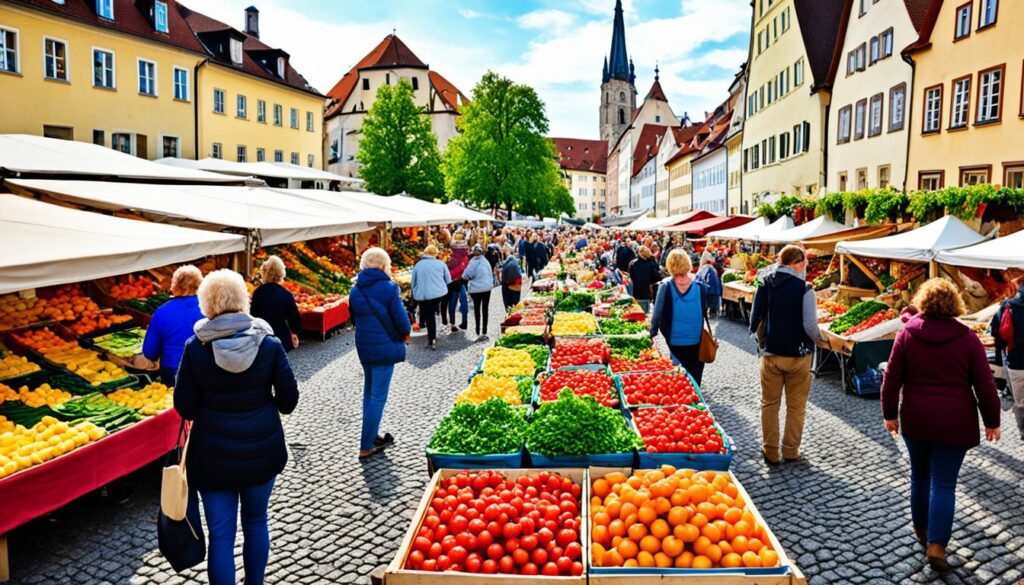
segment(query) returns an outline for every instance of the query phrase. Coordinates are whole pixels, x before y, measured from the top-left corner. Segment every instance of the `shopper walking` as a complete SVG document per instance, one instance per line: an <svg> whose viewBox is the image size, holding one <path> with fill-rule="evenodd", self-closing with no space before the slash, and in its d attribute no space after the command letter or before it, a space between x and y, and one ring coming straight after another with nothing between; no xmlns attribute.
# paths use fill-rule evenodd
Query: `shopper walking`
<svg viewBox="0 0 1024 585"><path fill-rule="evenodd" d="M1024 440L1024 279L1018 283L1018 294L1003 303L992 320L991 329L995 338L997 365L1004 365L1005 376L1013 397L1013 411L1022 440Z"/></svg>
<svg viewBox="0 0 1024 585"><path fill-rule="evenodd" d="M649 311L650 302L654 297L655 290L661 277L659 266L654 259L650 249L645 246L640 246L638 253L638 258L631 263L628 271L632 288L632 295L638 302L645 313Z"/></svg>
<svg viewBox="0 0 1024 585"><path fill-rule="evenodd" d="M658 289L651 321L650 335L653 339L660 330L672 354L700 386L705 365L699 359L699 349L707 307L706 292L702 284L693 278L691 259L682 250L673 250L665 264L671 276L662 281Z"/></svg>
<svg viewBox="0 0 1024 585"><path fill-rule="evenodd" d="M447 292L451 277L447 266L437 258L438 250L434 245L428 245L419 259L414 264L411 277L412 294L420 309L420 320L426 324L428 335L428 344L432 349L436 349L437 326L436 315L441 301Z"/></svg>
<svg viewBox="0 0 1024 585"><path fill-rule="evenodd" d="M198 288L198 301L205 317L194 325L195 336L185 345L174 393L174 407L181 416L192 423L185 465L190 488L199 491L209 532L207 561L210 585L236 585L234 547L240 506L243 535L243 557L246 585L262 585L269 552L268 505L275 478L284 468L288 458L280 415L293 412L299 397L297 384L283 346L268 323L250 315L248 291L240 274L227 270L219 270L209 274Z"/></svg>
<svg viewBox="0 0 1024 585"><path fill-rule="evenodd" d="M802 459L800 448L807 402L811 386L811 368L814 343L822 337L817 324L817 306L813 289L806 282L807 257L804 249L789 244L779 252L779 267L765 277L755 296L751 312L750 331L756 333L765 341L761 351L761 415L763 442L763 457L769 465L779 464L779 414L783 394L786 402L785 430L782 439L782 455L785 460L794 462ZM757 333L763 325L765 334Z"/></svg>
<svg viewBox="0 0 1024 585"><path fill-rule="evenodd" d="M512 248L507 244L503 250L505 257L499 266L503 305L506 311L513 306L519 303L522 287L522 279L523 273L519 261L512 253Z"/></svg>
<svg viewBox="0 0 1024 585"><path fill-rule="evenodd" d="M709 309L709 313L717 316L720 312L723 290L722 283L715 266L715 259L709 252L705 251L701 258L701 266L697 273L696 278L704 284L708 293Z"/></svg>
<svg viewBox="0 0 1024 585"><path fill-rule="evenodd" d="M361 460L371 457L394 443L394 439L390 433L379 436L379 430L394 370L394 365L406 359L406 348L411 330L411 324L401 299L399 286L390 278L391 261L386 251L377 247L371 247L364 252L360 261L360 271L349 297L350 308L355 327L355 344L364 375L362 427L359 456Z"/></svg>
<svg viewBox="0 0 1024 585"><path fill-rule="evenodd" d="M984 423L986 440L993 441L1000 439L1000 402L983 344L971 330L955 319L965 313L964 303L955 285L941 278L933 278L922 285L912 302L920 312L911 318L895 340L881 389L881 402L885 426L895 436L901 429L911 463L911 512L914 530L922 545L927 545L926 557L932 567L940 571L950 570L945 551L951 535L955 505L955 488L960 468L968 450L979 445L978 411Z"/></svg>
<svg viewBox="0 0 1024 585"><path fill-rule="evenodd" d="M298 333L301 329L301 319L293 293L282 286L287 271L282 260L276 256L271 256L259 267L262 283L252 294L252 315L269 323L273 329L274 334L281 342L287 353L294 349L299 345Z"/></svg>
<svg viewBox="0 0 1024 585"><path fill-rule="evenodd" d="M495 285L495 274L480 245L476 243L471 250L471 258L463 274L473 305L475 331L478 340L484 340L488 338L487 332L488 326L489 303L492 290Z"/></svg>
<svg viewBox="0 0 1024 585"><path fill-rule="evenodd" d="M203 317L196 294L203 277L199 269L191 265L178 267L173 274L170 288L173 297L155 310L147 328L143 345L143 356L154 361L159 360L159 371L162 383L170 387L175 385L177 371L186 342L193 334L193 325Z"/></svg>
<svg viewBox="0 0 1024 585"><path fill-rule="evenodd" d="M456 234L452 244L452 252L451 257L447 264L450 276L450 281L448 285L448 306L441 309L447 311L448 319L451 325L452 334L460 329L464 330L468 329L468 298L465 285L462 277L469 260L468 248L461 232ZM458 308L461 313L461 327L456 325L455 317Z"/></svg>
<svg viewBox="0 0 1024 585"><path fill-rule="evenodd" d="M628 272L630 264L637 258L632 246L632 241L627 238L621 242L615 253L615 262L616 266L621 272L626 273Z"/></svg>

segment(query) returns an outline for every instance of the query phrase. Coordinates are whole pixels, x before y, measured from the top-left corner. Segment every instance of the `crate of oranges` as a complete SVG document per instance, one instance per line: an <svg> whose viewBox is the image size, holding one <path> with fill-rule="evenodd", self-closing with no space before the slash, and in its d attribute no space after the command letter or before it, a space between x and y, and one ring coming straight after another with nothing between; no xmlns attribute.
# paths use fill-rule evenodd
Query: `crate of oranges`
<svg viewBox="0 0 1024 585"><path fill-rule="evenodd" d="M589 542L590 584L643 584L686 579L691 583L695 577L711 582L725 584L791 585L807 583L804 577L790 560L732 472L700 471L665 466L657 469L639 470L591 467L585 500L590 502Z"/></svg>

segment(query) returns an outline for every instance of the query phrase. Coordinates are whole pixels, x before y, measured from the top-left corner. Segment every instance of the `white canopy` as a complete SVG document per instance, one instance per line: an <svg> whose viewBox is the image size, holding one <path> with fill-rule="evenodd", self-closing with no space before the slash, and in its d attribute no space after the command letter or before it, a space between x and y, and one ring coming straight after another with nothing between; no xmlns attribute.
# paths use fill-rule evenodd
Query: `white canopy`
<svg viewBox="0 0 1024 585"><path fill-rule="evenodd" d="M770 228L763 233L757 235L756 239L763 243L792 243L811 238L819 237L847 230L849 227L833 221L825 216L821 216L813 220L794 228L779 232L770 233Z"/></svg>
<svg viewBox="0 0 1024 585"><path fill-rule="evenodd" d="M313 200L319 203L330 205L352 212L360 211L374 218L381 218L374 221L389 222L394 227L410 227L427 225L426 220L422 215L401 207L401 201L395 200L391 197L385 197L361 191L331 191L304 189L273 189L294 196ZM450 219L439 223L454 223L456 219Z"/></svg>
<svg viewBox="0 0 1024 585"><path fill-rule="evenodd" d="M794 223L791 217L783 215L761 231L755 235L753 239L760 242L768 242L778 235L794 228Z"/></svg>
<svg viewBox="0 0 1024 585"><path fill-rule="evenodd" d="M0 294L39 287L99 278L192 260L206 256L241 251L246 247L243 236L171 226L120 218L58 206L10 194L0 194L0 248L10 251L0 256Z"/></svg>
<svg viewBox="0 0 1024 585"><path fill-rule="evenodd" d="M361 179L346 177L317 169L287 163L255 162L236 162L212 158L206 158L198 161L187 159L169 157L156 160L156 163L174 168L193 169L243 177L266 177L278 179L288 179L302 181L336 181L354 184L366 182Z"/></svg>
<svg viewBox="0 0 1024 585"><path fill-rule="evenodd" d="M1024 268L1024 231L1019 231L1012 234L971 246L949 251L941 251L935 256L935 260L941 263L950 265L1003 270L1011 268Z"/></svg>
<svg viewBox="0 0 1024 585"><path fill-rule="evenodd" d="M707 238L750 240L756 238L758 234L766 229L769 225L767 218L759 217L752 221L735 227L723 230L711 232L707 234Z"/></svg>
<svg viewBox="0 0 1024 585"><path fill-rule="evenodd" d="M449 207L409 197L397 196L382 196L360 191L342 191L340 192L325 192L325 196L336 196L359 202L373 208L383 210L388 213L388 221L395 227L407 227L441 225L466 221L465 210L458 208L454 210Z"/></svg>
<svg viewBox="0 0 1024 585"><path fill-rule="evenodd" d="M953 216L947 216L914 230L891 236L869 240L839 242L836 246L836 252L842 254L909 261L927 262L935 258L937 252L962 248L983 242L986 238Z"/></svg>
<svg viewBox="0 0 1024 585"><path fill-rule="evenodd" d="M88 143L55 139L29 135L9 134L0 134L0 169L13 173L79 176L116 177L124 179L177 181L193 183L214 183L237 182L236 178L191 169L169 167L111 149Z"/></svg>
<svg viewBox="0 0 1024 585"><path fill-rule="evenodd" d="M10 189L22 192L40 192L62 201L99 209L137 212L155 221L198 227L235 228L253 231L265 246L366 231L375 223L384 221L384 215L373 210L347 211L340 207L293 195L285 191L259 187L213 186L209 185L159 185L81 181L37 180L9 180L5 182Z"/></svg>
<svg viewBox="0 0 1024 585"><path fill-rule="evenodd" d="M452 213L461 215L464 221L477 222L481 222L485 221L489 222L494 221L493 217L487 214L473 210L458 204L450 202L441 206Z"/></svg>
<svg viewBox="0 0 1024 585"><path fill-rule="evenodd" d="M666 224L666 221L670 219L666 217L652 217L642 216L637 218L623 228L627 230L638 230L640 231L653 229Z"/></svg>

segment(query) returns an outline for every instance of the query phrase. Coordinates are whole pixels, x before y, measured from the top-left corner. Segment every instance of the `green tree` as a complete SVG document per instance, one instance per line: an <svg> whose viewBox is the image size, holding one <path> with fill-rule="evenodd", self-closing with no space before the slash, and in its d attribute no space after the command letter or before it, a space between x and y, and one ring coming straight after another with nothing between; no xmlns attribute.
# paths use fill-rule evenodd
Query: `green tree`
<svg viewBox="0 0 1024 585"><path fill-rule="evenodd" d="M488 71L473 90L472 100L461 107L458 126L461 133L449 142L442 165L446 189L452 197L494 210L502 206L511 214L512 209L527 215L548 216L574 213L574 204L571 196L561 180L558 153L553 142L546 137L549 128L544 104L531 87L517 83Z"/></svg>
<svg viewBox="0 0 1024 585"><path fill-rule="evenodd" d="M424 108L416 106L413 97L413 88L408 80L402 79L396 86L384 85L379 88L376 99L362 125L362 134L357 159L361 165L360 176L364 179L368 190L381 195L392 195L404 192L421 199L432 200L444 197L444 179L440 169L441 159L429 117Z"/></svg>

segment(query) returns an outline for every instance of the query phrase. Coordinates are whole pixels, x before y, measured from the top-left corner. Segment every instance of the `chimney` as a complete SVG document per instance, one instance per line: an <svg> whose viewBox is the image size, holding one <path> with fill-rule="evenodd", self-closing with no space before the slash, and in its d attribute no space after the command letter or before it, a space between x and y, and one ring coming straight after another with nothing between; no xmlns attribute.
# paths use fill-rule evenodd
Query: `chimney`
<svg viewBox="0 0 1024 585"><path fill-rule="evenodd" d="M259 38L259 11L255 6L251 6L245 9L245 33L255 38Z"/></svg>

